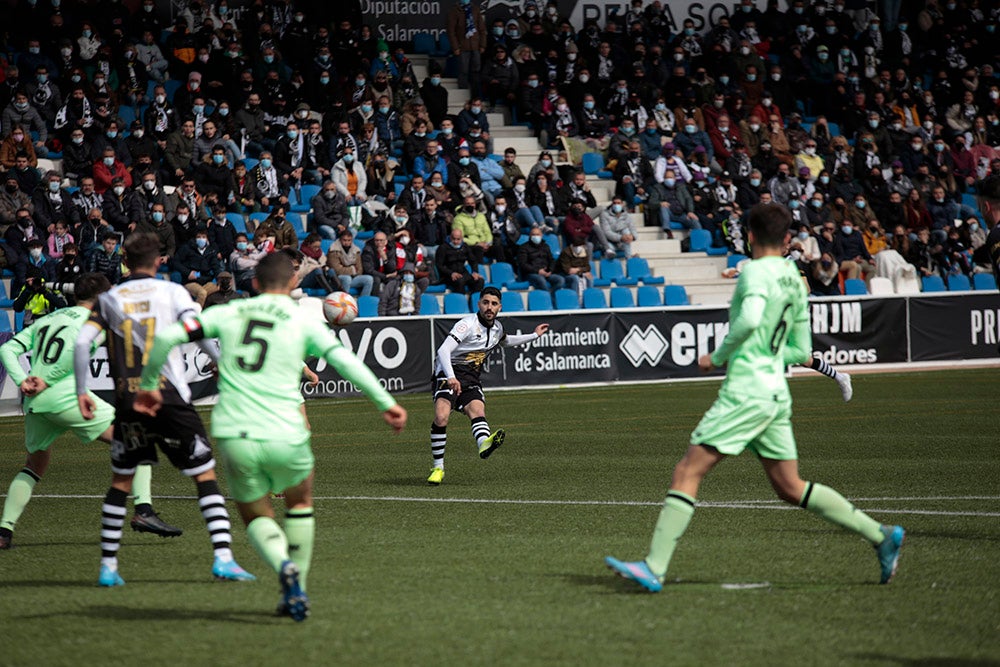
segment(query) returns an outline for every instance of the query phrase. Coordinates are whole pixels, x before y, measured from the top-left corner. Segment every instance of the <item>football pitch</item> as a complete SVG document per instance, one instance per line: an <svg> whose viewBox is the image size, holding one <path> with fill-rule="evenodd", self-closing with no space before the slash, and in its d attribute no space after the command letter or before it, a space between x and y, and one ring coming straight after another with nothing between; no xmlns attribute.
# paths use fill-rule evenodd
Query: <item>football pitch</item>
<svg viewBox="0 0 1000 667"><path fill-rule="evenodd" d="M487 393L489 424L507 429L506 443L487 461L479 460L464 416L451 418L444 485L428 487L430 403L428 394L401 397L411 422L403 436L392 436L370 404L359 401L307 402L316 456L317 538L309 581L313 615L301 625L272 615L279 596L276 579L252 550L232 504L236 559L260 578L254 583L213 583L209 542L189 482L165 464L154 471L153 488L160 515L186 532L172 540L126 531L120 556L125 588L98 589L100 503L110 478L106 448L63 438L55 446L51 468L17 527L12 551L0 552L0 666L96 665L1000 665L1000 443L997 369L855 376L855 400L844 405L837 384L818 375L791 379L802 476L834 487L882 522L903 524L908 531L898 576L882 587L871 546L804 511L779 504L751 454L721 464L702 485L699 508L676 553L663 593L647 594L603 568L605 554L634 560L644 557L672 467L717 391L717 382ZM22 420L0 419L0 493L23 463Z"/></svg>

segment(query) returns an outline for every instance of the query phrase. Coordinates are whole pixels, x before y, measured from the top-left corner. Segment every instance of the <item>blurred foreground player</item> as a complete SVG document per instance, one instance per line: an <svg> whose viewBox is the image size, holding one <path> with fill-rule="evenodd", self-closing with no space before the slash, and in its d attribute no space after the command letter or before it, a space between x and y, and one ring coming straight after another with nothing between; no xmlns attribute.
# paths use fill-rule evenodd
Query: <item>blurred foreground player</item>
<svg viewBox="0 0 1000 667"><path fill-rule="evenodd" d="M699 366L706 372L728 364L725 380L715 402L695 429L687 452L675 468L670 488L653 535L649 553L643 561L625 562L609 556L604 561L614 572L652 592L661 590L671 557L694 512L698 487L707 473L727 456L735 456L748 449L757 454L778 496L864 537L875 547L880 567L880 583L888 583L895 573L904 537L903 527L882 525L856 508L835 490L817 483L804 481L799 477L796 445L791 427L791 398L784 372L786 364L801 364L809 359L810 347L806 291L795 267L781 256L791 217L785 206L756 206L750 211L749 232L755 258L740 275L730 310L730 331L716 351L699 359Z"/></svg>

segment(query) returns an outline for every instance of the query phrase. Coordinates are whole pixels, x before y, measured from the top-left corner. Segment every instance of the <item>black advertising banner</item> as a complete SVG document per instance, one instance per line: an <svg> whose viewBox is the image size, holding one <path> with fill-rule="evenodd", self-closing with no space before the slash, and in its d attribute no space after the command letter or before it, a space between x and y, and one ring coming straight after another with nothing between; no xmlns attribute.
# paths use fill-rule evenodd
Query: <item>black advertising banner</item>
<svg viewBox="0 0 1000 667"><path fill-rule="evenodd" d="M903 362L907 361L906 298L901 297L882 299L812 299L809 303L809 309L814 355L819 354L823 360L832 365L849 365Z"/></svg>
<svg viewBox="0 0 1000 667"><path fill-rule="evenodd" d="M390 393L410 393L430 390L430 384L434 350L431 344L431 320L420 318L409 319L401 318L359 321L335 330L342 343L354 352L375 374ZM351 383L343 379L322 360L310 364L320 377L320 382L315 388L303 383L301 387L304 397L311 398L341 396L362 396L361 392Z"/></svg>
<svg viewBox="0 0 1000 667"><path fill-rule="evenodd" d="M1000 297L995 292L989 294L964 295L960 297L922 297L910 299L910 325L911 361L951 360L997 358L1000 341Z"/></svg>
<svg viewBox="0 0 1000 667"><path fill-rule="evenodd" d="M699 376L698 359L701 355L711 353L721 342L728 331L728 311L722 307L700 310L634 311L619 311L614 316L615 338L613 348L617 371L616 379L624 381L651 380Z"/></svg>

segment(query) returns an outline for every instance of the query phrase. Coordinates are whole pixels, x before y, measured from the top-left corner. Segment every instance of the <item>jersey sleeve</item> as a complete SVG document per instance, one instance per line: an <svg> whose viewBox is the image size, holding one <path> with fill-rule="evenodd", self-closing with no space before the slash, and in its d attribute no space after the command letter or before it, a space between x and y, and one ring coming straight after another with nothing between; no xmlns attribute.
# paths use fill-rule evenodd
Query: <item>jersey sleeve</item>
<svg viewBox="0 0 1000 667"><path fill-rule="evenodd" d="M396 405L395 399L381 384L378 378L355 354L342 345L330 329L321 323L317 322L309 325L306 351L310 356L323 357L345 379L357 386L376 406L379 410L384 411Z"/></svg>
<svg viewBox="0 0 1000 667"><path fill-rule="evenodd" d="M803 364L810 359L812 344L811 330L809 324L808 305L804 286L800 284L798 301L796 311L783 355L783 360L786 365L793 364Z"/></svg>
<svg viewBox="0 0 1000 667"><path fill-rule="evenodd" d="M0 347L0 360L12 381L18 386L28 377L18 360L21 355L32 349L34 342L34 334L35 326L31 326L19 332L12 338Z"/></svg>

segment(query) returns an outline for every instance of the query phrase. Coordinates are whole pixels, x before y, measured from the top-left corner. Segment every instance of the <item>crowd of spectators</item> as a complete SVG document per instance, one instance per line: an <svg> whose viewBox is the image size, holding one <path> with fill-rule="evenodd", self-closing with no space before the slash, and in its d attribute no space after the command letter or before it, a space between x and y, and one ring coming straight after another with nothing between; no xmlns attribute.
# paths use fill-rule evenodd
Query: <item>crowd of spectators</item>
<svg viewBox="0 0 1000 667"><path fill-rule="evenodd" d="M867 3L856 0L768 0L765 11L744 0L709 28L688 19L673 27L661 1L632 0L626 13L575 27L550 4L529 1L488 23L476 0L457 0L447 16L452 56L429 61L427 77L419 81L401 43L389 45L347 13L313 17L293 0L257 0L235 13L226 1L189 0L167 25L151 0L130 9L120 1L18 0L10 11L0 59L0 224L4 239L0 262L14 272L12 295L24 296L35 314L71 295L62 290L79 271L101 271L114 283L122 278L120 242L131 233L152 233L160 238L163 265L207 305L253 289L253 267L265 253L286 250L297 258L302 287L386 296L383 312L404 314L419 311L419 294L435 282L468 293L483 287L479 266L485 259L511 262L536 289L586 286L593 255L632 256L636 232L630 213L641 211L648 226L709 230L714 244L745 252L740 220L751 205L771 201L791 207L797 231L789 250L818 294L835 292L839 277L972 274L986 236L967 197L980 179L1000 171L1000 82L994 37L1000 10L977 0ZM543 150L525 175L514 151L492 136L488 111L505 107L538 137ZM614 200L598 203L578 165L584 153L599 153L615 179ZM453 115L442 76L454 67L465 98ZM62 172L38 170L39 159L61 159ZM553 252L543 235L558 234L562 252ZM294 205L308 204L309 216L292 214Z"/></svg>

